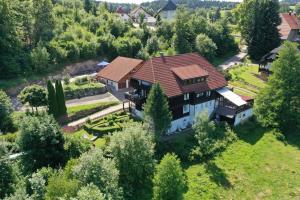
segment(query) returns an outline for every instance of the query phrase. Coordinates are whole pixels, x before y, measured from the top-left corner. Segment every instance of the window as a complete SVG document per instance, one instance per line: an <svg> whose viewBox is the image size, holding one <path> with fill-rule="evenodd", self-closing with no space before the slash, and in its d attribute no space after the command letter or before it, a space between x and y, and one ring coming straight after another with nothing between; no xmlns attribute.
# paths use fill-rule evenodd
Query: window
<svg viewBox="0 0 300 200"><path fill-rule="evenodd" d="M184 100L189 100L189 93L185 93L187 94L184 94Z"/></svg>
<svg viewBox="0 0 300 200"><path fill-rule="evenodd" d="M211 93L211 91L207 91L206 94L207 97L210 97Z"/></svg>
<svg viewBox="0 0 300 200"><path fill-rule="evenodd" d="M187 104L188 105L183 105L183 114L189 113L190 111L189 105Z"/></svg>
<svg viewBox="0 0 300 200"><path fill-rule="evenodd" d="M204 93L202 92L198 93L196 95L197 98L204 96Z"/></svg>

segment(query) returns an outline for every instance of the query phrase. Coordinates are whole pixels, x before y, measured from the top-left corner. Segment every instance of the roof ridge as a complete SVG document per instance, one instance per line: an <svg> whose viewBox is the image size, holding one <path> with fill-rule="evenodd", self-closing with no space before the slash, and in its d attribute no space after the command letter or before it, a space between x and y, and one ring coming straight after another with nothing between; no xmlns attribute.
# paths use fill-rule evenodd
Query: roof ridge
<svg viewBox="0 0 300 200"><path fill-rule="evenodd" d="M155 84L155 76L154 69L153 65L152 58L150 58L151 65L153 77L154 82Z"/></svg>

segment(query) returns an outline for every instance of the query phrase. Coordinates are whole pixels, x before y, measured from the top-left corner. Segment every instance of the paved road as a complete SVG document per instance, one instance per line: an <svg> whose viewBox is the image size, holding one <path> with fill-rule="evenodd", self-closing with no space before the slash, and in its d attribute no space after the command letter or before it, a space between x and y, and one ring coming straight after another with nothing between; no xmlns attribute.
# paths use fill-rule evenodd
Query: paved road
<svg viewBox="0 0 300 200"><path fill-rule="evenodd" d="M68 100L66 103L67 107L90 104L102 102L119 101L119 99L115 97L115 96L110 93L106 92L108 93L93 96L81 98L80 99L76 99Z"/></svg>
<svg viewBox="0 0 300 200"><path fill-rule="evenodd" d="M69 123L68 126L75 127L79 127L86 123L87 118L92 120L97 119L109 114L119 111L123 109L123 104L118 104L120 105L113 106L96 113L89 116L83 118L79 120ZM124 104L125 108L128 108L128 103Z"/></svg>
<svg viewBox="0 0 300 200"><path fill-rule="evenodd" d="M224 64L222 64L218 66L224 70L228 69L233 66L242 62L240 61L242 60L246 57L247 53L241 52L236 55L232 57L223 63Z"/></svg>

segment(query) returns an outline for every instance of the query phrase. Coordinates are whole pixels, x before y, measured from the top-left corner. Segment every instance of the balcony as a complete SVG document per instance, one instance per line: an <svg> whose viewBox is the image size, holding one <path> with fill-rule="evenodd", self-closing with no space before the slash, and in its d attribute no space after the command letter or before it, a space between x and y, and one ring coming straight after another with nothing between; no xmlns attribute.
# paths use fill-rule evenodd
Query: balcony
<svg viewBox="0 0 300 200"><path fill-rule="evenodd" d="M134 103L136 108L136 109L141 110L142 110L142 107L143 105L146 101L146 97L144 97L144 96L140 94L135 90L136 91L131 92L127 92L123 95L125 95L125 99L126 99Z"/></svg>

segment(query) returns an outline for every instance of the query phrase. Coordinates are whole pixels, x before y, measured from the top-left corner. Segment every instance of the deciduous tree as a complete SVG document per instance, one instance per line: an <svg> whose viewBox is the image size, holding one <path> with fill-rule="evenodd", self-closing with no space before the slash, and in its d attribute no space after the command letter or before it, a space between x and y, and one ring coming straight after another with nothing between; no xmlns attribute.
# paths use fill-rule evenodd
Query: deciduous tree
<svg viewBox="0 0 300 200"><path fill-rule="evenodd" d="M125 193L127 197L131 199L137 196L137 192L138 193L144 190L148 187L151 182L152 177L154 170L154 143L152 137L141 124L132 124L127 127L122 131L114 134L113 135L110 140L110 144L108 148L115 159L118 168L120 172L120 181L123 187Z"/></svg>
<svg viewBox="0 0 300 200"><path fill-rule="evenodd" d="M47 93L45 88L41 86L34 84L30 86L24 88L18 96L18 97L21 101L24 104L28 103L32 108L35 107L37 111L37 107L44 106L48 105L47 104Z"/></svg>
<svg viewBox="0 0 300 200"><path fill-rule="evenodd" d="M0 90L0 131L2 132L6 132L13 128L13 124L12 115L13 111L13 107L10 99L6 94L4 91Z"/></svg>
<svg viewBox="0 0 300 200"><path fill-rule="evenodd" d="M196 48L199 53L203 56L209 60L212 60L216 54L217 47L215 43L207 36L204 34L199 34L196 39Z"/></svg>
<svg viewBox="0 0 300 200"><path fill-rule="evenodd" d="M279 128L283 130L298 130L300 126L300 98L299 94L300 90L300 56L299 51L296 45L290 42L286 42L282 48L279 53L279 57L272 65L271 69L273 73L270 77L266 87L262 91L258 96L255 101L255 109L258 120L265 126Z"/></svg>

